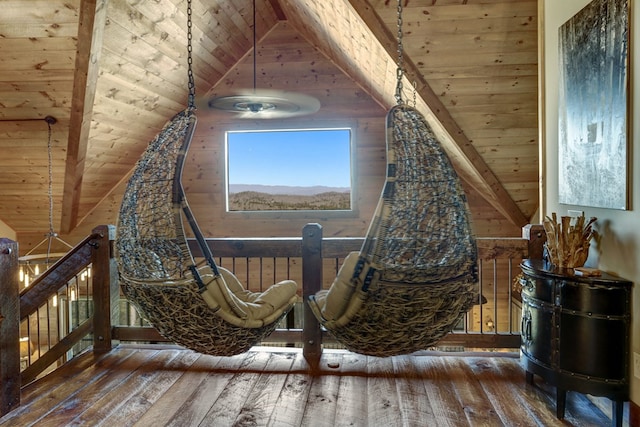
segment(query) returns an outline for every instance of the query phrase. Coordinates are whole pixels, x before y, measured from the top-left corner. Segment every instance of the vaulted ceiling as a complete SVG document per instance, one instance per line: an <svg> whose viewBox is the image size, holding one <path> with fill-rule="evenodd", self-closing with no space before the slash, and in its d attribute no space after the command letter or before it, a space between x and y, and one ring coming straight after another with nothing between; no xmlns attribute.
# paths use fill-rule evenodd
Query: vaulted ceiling
<svg viewBox="0 0 640 427"><path fill-rule="evenodd" d="M47 125L44 118L52 115L57 121L52 127L54 227L67 234L84 225L89 215L123 183L150 139L173 114L185 107L187 98L186 1L180 0L3 0L0 22L0 220L21 236L49 229ZM402 43L406 73L404 99L416 103L439 136L466 185L505 220L518 227L525 225L538 209L537 77L537 0L402 0ZM256 34L259 41L259 85L275 89L303 89L309 82L327 81L327 89L310 94L325 101L319 115L341 114L368 115L373 103L384 111L396 103L398 13L396 0L257 0ZM197 93L214 95L249 85L252 72L252 0L192 0L193 64ZM359 91L340 91L342 79L357 83ZM350 112L340 111L340 105L349 103Z"/></svg>

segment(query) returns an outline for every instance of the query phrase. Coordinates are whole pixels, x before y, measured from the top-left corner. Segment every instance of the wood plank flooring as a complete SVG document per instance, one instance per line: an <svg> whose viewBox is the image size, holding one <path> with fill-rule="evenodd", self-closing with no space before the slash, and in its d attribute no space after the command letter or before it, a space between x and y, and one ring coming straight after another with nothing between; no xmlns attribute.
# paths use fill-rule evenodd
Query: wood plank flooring
<svg viewBox="0 0 640 427"><path fill-rule="evenodd" d="M527 385L516 353L448 353L426 352L415 355L386 358L369 357L338 350L325 350L318 371L311 371L298 349L257 347L244 354L232 357L216 357L198 354L176 346L136 345L120 345L104 355L83 354L53 373L23 388L21 406L0 420L0 426L148 426L436 426L610 426L610 420L582 394L568 392L565 421L555 419L554 390L536 377L535 386Z"/></svg>

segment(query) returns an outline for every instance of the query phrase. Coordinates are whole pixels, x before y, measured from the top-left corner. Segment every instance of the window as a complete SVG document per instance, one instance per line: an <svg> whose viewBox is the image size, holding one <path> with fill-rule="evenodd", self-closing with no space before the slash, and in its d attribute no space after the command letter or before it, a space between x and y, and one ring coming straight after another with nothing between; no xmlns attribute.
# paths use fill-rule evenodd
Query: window
<svg viewBox="0 0 640 427"><path fill-rule="evenodd" d="M227 171L227 211L352 211L352 191L351 130L347 128L327 129L244 131L229 131L226 135Z"/></svg>

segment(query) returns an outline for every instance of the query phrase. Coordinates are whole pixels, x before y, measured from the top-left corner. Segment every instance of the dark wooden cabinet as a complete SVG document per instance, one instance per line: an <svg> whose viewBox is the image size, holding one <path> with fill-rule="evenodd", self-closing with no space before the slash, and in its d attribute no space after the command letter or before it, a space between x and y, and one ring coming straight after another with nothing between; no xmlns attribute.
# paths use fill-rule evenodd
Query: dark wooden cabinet
<svg viewBox="0 0 640 427"><path fill-rule="evenodd" d="M523 272L522 287L522 358L528 382L532 384L534 373L557 388L556 415L561 420L564 416L566 391L571 390L596 396L605 396L613 400L613 424L621 427L623 403L629 399L631 308L632 282L604 273L598 277L588 277L576 275L573 269L558 268L542 260L524 260L521 266Z"/></svg>

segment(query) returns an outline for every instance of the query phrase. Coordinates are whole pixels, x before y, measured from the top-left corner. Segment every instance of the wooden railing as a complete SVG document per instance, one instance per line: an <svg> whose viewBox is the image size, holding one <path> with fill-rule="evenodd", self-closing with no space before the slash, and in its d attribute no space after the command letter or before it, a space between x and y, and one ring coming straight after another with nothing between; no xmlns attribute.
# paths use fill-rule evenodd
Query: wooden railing
<svg viewBox="0 0 640 427"><path fill-rule="evenodd" d="M19 405L20 387L32 381L52 365L66 360L75 345L89 335L93 336L93 350L97 352L108 351L111 347L111 324L109 291L117 288L116 276L111 254L111 244L114 238L114 228L110 226L100 226L25 288L20 293L18 251L18 244L7 239L0 239L0 341L0 368L2 372L0 412L4 414ZM90 266L94 269L91 289L83 293L94 300L94 308L84 316L78 316L76 324L70 324L63 332L59 327L52 328L48 314L53 306L58 305L57 298L61 290L73 286L77 296L81 289L72 284L79 274ZM26 330L26 338L23 350L21 339ZM43 340L47 342L45 351L40 344ZM27 365L21 370L21 362Z"/></svg>
<svg viewBox="0 0 640 427"><path fill-rule="evenodd" d="M167 341L153 328L140 320L123 322L119 308L127 303L120 294L113 254L114 226L101 226L19 294L17 243L0 238L0 343L0 366L2 399L0 411L3 415L18 405L20 386L33 380L53 364L64 362L78 342L89 337L94 351L103 352L112 349L112 340L127 341L158 342ZM206 239L219 264L234 271L250 290L262 290L271 283L288 278L301 283L301 300L323 288L329 287L344 258L349 252L360 250L363 238L323 238L321 225L308 223L299 238L241 238ZM439 345L460 348L518 348L520 344L519 323L517 309L519 294L513 291L512 281L519 270L519 261L530 256L538 258L542 250L541 228L525 229L528 238L478 239L480 282L478 305L467 314L462 325L443 339ZM20 335L35 335L29 329L31 324L36 324L39 344L41 334L50 336L52 332L40 332L41 327L45 328L53 297L76 280L78 273L91 266L91 282L84 290L78 289L90 309L83 318L65 333L56 332L55 340L42 351L38 344L38 358L28 360L26 368L20 369L21 358L19 345ZM323 345L338 345L323 332L314 316L302 302L267 340L269 344L301 346L307 360L318 360ZM194 241L189 243L196 259L202 254ZM37 312L35 321L29 318Z"/></svg>

